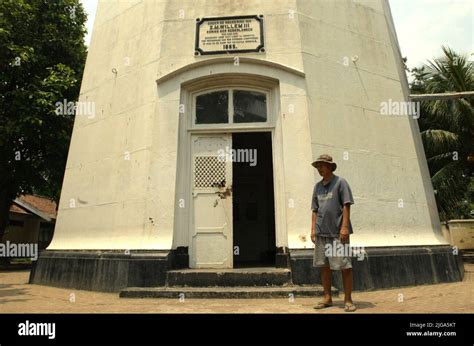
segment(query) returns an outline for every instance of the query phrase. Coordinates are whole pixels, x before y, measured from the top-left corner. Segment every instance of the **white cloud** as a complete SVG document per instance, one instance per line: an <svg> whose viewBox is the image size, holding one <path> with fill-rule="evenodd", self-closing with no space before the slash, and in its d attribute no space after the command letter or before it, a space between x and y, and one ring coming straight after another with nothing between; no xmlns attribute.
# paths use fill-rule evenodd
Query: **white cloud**
<svg viewBox="0 0 474 346"><path fill-rule="evenodd" d="M400 45L403 56L407 56L409 67L414 67L426 62L427 59L431 59L441 55L441 45L446 45L461 53L468 54L473 50L474 12L474 2L470 0L419 0L415 1L401 0L390 0L390 3Z"/></svg>

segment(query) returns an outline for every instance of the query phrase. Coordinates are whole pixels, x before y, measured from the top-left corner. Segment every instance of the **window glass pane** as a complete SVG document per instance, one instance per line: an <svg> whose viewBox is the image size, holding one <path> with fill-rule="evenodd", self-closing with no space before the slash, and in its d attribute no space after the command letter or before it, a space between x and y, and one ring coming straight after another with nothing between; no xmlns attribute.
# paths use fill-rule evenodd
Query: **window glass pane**
<svg viewBox="0 0 474 346"><path fill-rule="evenodd" d="M235 90L233 93L234 119L234 123L259 122L266 122L267 118L266 95L263 93L251 91Z"/></svg>
<svg viewBox="0 0 474 346"><path fill-rule="evenodd" d="M218 91L205 94L196 97L196 124L205 124L224 123L228 123L228 90L224 91Z"/></svg>

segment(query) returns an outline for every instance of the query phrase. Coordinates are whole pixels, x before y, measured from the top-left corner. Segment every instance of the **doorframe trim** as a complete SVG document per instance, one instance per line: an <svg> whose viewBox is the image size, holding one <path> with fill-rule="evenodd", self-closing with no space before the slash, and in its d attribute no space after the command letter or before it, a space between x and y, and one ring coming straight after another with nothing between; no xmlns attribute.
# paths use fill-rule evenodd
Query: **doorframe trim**
<svg viewBox="0 0 474 346"><path fill-rule="evenodd" d="M187 71L193 70L197 68L202 67L210 66L218 64L236 64L236 62L243 63L259 65L262 67L268 67L277 69L285 71L290 73L299 77L305 78L306 75L305 72L286 65L267 60L246 57L238 56L229 56L225 57L209 58L203 60L197 61L193 63L180 67L175 70L161 76L156 79L156 84L161 84L178 76L182 74Z"/></svg>
<svg viewBox="0 0 474 346"><path fill-rule="evenodd" d="M192 246L189 242L192 225L192 171L191 162L192 156L191 139L193 134L208 134L243 132L270 132L272 140L272 155L274 190L275 248L288 246L288 237L286 221L286 209L284 179L284 174L281 119L279 81L272 78L257 75L229 73L197 78L181 85L180 104L184 106L184 112L180 114L179 124L176 199L174 217L173 248L181 246ZM264 126L226 126L210 128L190 128L189 118L193 116L192 111L193 93L206 85L206 89L213 87L232 87L237 85L252 89L253 85L259 89L264 88L268 89L271 104L268 124ZM181 198L184 202L184 208L180 207Z"/></svg>

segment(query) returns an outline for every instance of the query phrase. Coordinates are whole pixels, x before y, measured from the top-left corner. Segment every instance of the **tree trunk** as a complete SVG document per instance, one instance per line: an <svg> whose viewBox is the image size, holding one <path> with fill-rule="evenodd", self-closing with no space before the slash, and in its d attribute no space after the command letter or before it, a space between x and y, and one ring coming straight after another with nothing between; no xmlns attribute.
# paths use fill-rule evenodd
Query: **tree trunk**
<svg viewBox="0 0 474 346"><path fill-rule="evenodd" d="M2 184L2 188L0 188L0 243L4 235L7 227L9 223L9 210L13 202L16 197L16 189L13 189L11 185L10 186L6 184Z"/></svg>

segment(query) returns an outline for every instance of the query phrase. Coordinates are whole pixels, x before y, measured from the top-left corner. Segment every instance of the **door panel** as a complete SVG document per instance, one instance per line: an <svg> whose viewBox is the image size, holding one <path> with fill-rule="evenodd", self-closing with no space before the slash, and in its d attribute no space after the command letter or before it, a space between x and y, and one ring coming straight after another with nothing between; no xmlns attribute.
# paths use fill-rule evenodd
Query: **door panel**
<svg viewBox="0 0 474 346"><path fill-rule="evenodd" d="M192 135L192 189L193 207L190 258L190 268L233 268L233 255L232 248L233 244L232 229L232 198L231 194L232 178L232 161L219 156L232 148L232 138L230 134L221 134L217 135Z"/></svg>

